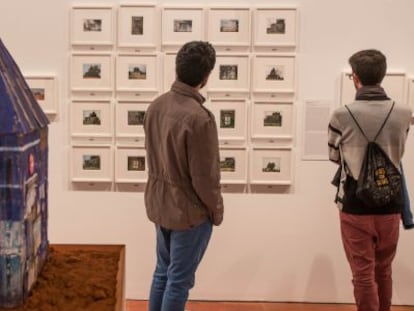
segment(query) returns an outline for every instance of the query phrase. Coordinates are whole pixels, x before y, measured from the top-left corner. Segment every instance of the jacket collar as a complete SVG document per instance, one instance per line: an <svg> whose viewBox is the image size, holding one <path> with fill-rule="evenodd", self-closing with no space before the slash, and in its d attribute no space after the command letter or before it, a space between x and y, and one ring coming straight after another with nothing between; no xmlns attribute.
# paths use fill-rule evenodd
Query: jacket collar
<svg viewBox="0 0 414 311"><path fill-rule="evenodd" d="M388 100L390 99L387 95L382 87L378 85L372 85L368 86L363 86L357 90L355 99L358 100Z"/></svg>
<svg viewBox="0 0 414 311"><path fill-rule="evenodd" d="M175 80L171 87L171 91L177 92L177 93L194 98L195 100L201 104L205 103L205 98L196 90L192 87L178 80Z"/></svg>

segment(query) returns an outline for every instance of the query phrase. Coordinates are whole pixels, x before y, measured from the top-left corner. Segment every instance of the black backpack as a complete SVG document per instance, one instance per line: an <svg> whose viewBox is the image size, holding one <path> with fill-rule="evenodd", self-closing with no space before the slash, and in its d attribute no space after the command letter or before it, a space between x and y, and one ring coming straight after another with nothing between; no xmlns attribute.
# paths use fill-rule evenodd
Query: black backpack
<svg viewBox="0 0 414 311"><path fill-rule="evenodd" d="M392 202L396 198L401 197L401 174L399 170L392 162L382 148L375 142L386 123L394 107L394 101L392 106L378 132L372 141L369 140L358 123L348 106L345 106L359 129L367 141L368 142L360 172L359 177L357 181L356 196L369 206L374 207L381 207Z"/></svg>

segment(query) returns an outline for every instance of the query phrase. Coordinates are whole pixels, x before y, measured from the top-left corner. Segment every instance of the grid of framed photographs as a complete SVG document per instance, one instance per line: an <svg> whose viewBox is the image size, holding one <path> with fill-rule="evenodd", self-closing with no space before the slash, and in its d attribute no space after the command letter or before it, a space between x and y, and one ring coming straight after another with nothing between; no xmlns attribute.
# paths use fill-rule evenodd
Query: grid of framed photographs
<svg viewBox="0 0 414 311"><path fill-rule="evenodd" d="M292 7L202 6L159 6L155 4L139 4L128 3L118 5L75 5L71 11L70 102L70 120L72 151L72 182L103 182L111 184L111 189L117 189L116 185L146 183L146 168L143 123L145 113L151 101L163 92L168 91L175 79L175 60L178 49L186 42L193 40L206 40L212 43L217 52L216 63L206 87L200 91L206 99L206 106L215 116L218 129L221 159L222 183L226 185L246 185L245 191L249 191L249 185L291 185L291 157L294 139L296 79L296 55L297 37L296 19L297 9ZM268 160L268 166L262 163Z"/></svg>

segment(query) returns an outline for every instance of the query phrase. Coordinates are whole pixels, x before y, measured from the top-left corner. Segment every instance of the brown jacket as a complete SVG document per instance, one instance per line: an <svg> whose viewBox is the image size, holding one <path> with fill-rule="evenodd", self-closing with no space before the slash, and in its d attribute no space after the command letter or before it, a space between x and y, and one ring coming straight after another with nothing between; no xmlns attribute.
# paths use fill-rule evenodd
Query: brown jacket
<svg viewBox="0 0 414 311"><path fill-rule="evenodd" d="M193 88L176 80L170 91L160 96L151 103L145 115L144 126L146 141L148 172L148 179L145 191L145 202L148 218L155 223L165 228L178 230L191 228L200 224L209 219L216 225L221 224L223 217L223 202L220 189L220 172L217 129L213 114L203 106L204 98Z"/></svg>

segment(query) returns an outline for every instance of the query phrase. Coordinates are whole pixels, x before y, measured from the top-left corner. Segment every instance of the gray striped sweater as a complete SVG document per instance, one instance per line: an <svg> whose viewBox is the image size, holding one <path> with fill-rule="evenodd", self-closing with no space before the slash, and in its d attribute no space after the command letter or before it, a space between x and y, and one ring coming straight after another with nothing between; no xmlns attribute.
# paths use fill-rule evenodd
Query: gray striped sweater
<svg viewBox="0 0 414 311"><path fill-rule="evenodd" d="M344 160L348 167L353 178L358 179L359 174L361 167L367 142L345 107L339 107L333 113L330 120L328 132L329 158L332 162L340 163L339 144L343 153ZM398 168L404 152L405 143L410 124L412 113L411 109L406 105L396 103L390 116L381 133L378 137L376 141L383 149ZM392 105L392 100L357 100L347 106L352 112L368 138L372 140L378 131Z"/></svg>

